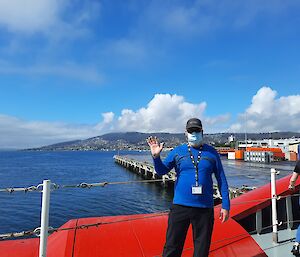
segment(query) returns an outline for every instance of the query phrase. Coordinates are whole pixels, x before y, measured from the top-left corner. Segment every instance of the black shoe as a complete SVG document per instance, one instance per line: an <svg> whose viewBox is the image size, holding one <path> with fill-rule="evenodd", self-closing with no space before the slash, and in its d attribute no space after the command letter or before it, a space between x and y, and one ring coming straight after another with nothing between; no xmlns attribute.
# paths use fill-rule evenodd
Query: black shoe
<svg viewBox="0 0 300 257"><path fill-rule="evenodd" d="M298 256L300 256L299 245L300 244L297 244L293 245L293 247L291 251L293 254L293 255Z"/></svg>

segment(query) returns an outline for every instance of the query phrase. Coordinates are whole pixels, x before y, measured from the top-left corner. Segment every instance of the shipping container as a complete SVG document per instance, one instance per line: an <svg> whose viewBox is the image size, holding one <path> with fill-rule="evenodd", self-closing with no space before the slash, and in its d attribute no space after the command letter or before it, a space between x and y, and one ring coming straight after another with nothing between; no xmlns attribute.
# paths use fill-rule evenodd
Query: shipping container
<svg viewBox="0 0 300 257"><path fill-rule="evenodd" d="M284 160L285 158L285 154L281 152L282 153L278 152L274 152L274 158L277 159Z"/></svg>
<svg viewBox="0 0 300 257"><path fill-rule="evenodd" d="M256 152L262 151L269 152L278 153L282 153L282 149L280 148L274 148L276 147L271 148L257 147L247 147L247 151Z"/></svg>
<svg viewBox="0 0 300 257"><path fill-rule="evenodd" d="M290 161L297 161L297 153L295 152L290 152Z"/></svg>
<svg viewBox="0 0 300 257"><path fill-rule="evenodd" d="M228 152L228 159L230 160L234 160L235 158L235 152Z"/></svg>
<svg viewBox="0 0 300 257"><path fill-rule="evenodd" d="M246 151L242 150L235 150L235 159L239 160L243 160L244 158L244 152Z"/></svg>

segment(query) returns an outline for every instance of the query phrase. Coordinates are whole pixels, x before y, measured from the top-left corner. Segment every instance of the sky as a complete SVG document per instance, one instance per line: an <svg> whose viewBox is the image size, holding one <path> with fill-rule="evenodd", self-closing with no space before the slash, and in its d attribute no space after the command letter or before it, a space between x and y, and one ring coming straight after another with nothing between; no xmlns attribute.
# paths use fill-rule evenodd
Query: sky
<svg viewBox="0 0 300 257"><path fill-rule="evenodd" d="M300 131L300 2L296 0L245 1L223 0L191 0L187 1L129 0L0 0L0 148L19 148L36 147L64 141L83 139L112 132L136 131L143 132L183 132L187 118L196 117L202 119L205 133L233 132L249 132Z"/></svg>

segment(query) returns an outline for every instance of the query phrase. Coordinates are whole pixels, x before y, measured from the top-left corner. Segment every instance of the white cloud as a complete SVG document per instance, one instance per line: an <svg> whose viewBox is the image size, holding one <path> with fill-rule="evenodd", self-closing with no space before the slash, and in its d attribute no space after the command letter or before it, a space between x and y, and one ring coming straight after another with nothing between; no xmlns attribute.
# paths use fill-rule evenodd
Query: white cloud
<svg viewBox="0 0 300 257"><path fill-rule="evenodd" d="M42 64L35 65L23 67L24 66L15 66L8 63L0 60L0 74L9 74L25 76L42 76L46 75L64 77L98 84L102 84L104 80L104 76L96 68L92 67L88 67L80 65L73 63L61 63L56 65Z"/></svg>
<svg viewBox="0 0 300 257"><path fill-rule="evenodd" d="M140 1L131 1L129 5L134 6L130 9L127 4L124 10L129 13L134 21L127 29L126 33L119 37L107 41L104 47L101 46L100 54L116 65L136 66L147 65L152 61L164 61L169 58L168 52L173 50L181 41L190 42L194 42L194 38L201 38L204 40L211 35L218 36L217 32L224 30L242 30L258 21L262 18L267 20L278 19L288 11L300 7L299 1L291 0L292 1L273 0L271 4L268 0L266 3L259 0L248 1L248 2L243 1L223 0L219 1L209 0L179 1L162 1L154 0L141 5Z"/></svg>
<svg viewBox="0 0 300 257"><path fill-rule="evenodd" d="M0 24L1 24L11 31L33 33L31 32L42 31L52 26L59 21L59 13L64 4L65 1L51 0L29 0L25 1L15 0L0 0Z"/></svg>
<svg viewBox="0 0 300 257"><path fill-rule="evenodd" d="M212 0L178 1L157 1L153 0L147 7L145 11L142 15L146 19L145 23L152 25L159 30L176 36L185 39L186 37L204 35L213 33L218 29L226 27L232 29L240 29L250 25L259 18L263 17L272 18L284 14L289 10L299 8L299 1L295 0L287 1L280 0L266 1L255 0L249 1L242 1L226 0L216 1Z"/></svg>
<svg viewBox="0 0 300 257"><path fill-rule="evenodd" d="M156 132L184 132L185 128L185 124L188 119L192 117L198 117L202 120L205 132L210 132L215 129L221 124L229 120L229 115L222 115L215 117L206 117L204 114L207 104L204 102L194 104L186 101L183 96L164 94L156 94L146 107L143 107L135 111L128 109L123 109L120 116L116 117L113 112L102 113L102 121L97 124L91 125L84 125L68 124L60 122L27 121L14 117L0 114L0 148L24 148L33 147L56 143L66 141L80 139L84 139L110 132L123 131Z"/></svg>
<svg viewBox="0 0 300 257"><path fill-rule="evenodd" d="M102 134L107 132L114 131L114 120L115 114L112 112L105 112L107 113L102 113L102 122L98 123L94 128L98 131L98 135Z"/></svg>
<svg viewBox="0 0 300 257"><path fill-rule="evenodd" d="M101 5L99 1L78 1L78 2L67 0L25 0L27 1L19 0L0 0L0 27L4 28L8 31L13 33L25 35L31 35L35 33L42 33L53 40L72 39L88 35L89 31L88 27L86 25L92 20L100 15ZM66 15L66 12L70 10L72 11ZM76 10L76 4L80 5Z"/></svg>
<svg viewBox="0 0 300 257"><path fill-rule="evenodd" d="M203 33L216 28L220 25L218 20L214 13L207 13L204 11L205 7L203 8L197 4L187 7L181 6L172 6L165 15L162 16L162 20L163 28L167 31L175 34L194 35L202 34Z"/></svg>
<svg viewBox="0 0 300 257"><path fill-rule="evenodd" d="M287 96L277 97L277 92L266 86L259 89L257 93L253 96L251 105L247 108L245 112L239 115L239 118L237 123L232 124L229 130L235 132L260 132L283 131L291 131L300 132L300 95L293 95Z"/></svg>
<svg viewBox="0 0 300 257"><path fill-rule="evenodd" d="M113 59L117 65L122 65L129 66L138 64L139 65L143 64L150 54L151 56L149 47L146 42L132 38L128 37L110 41L100 52L102 56L109 60Z"/></svg>
<svg viewBox="0 0 300 257"><path fill-rule="evenodd" d="M223 114L212 117L205 116L205 112L208 105L204 102L198 103L190 103L185 100L183 96L166 94L156 94L146 106L137 110L123 109L120 115L116 116L113 112L102 113L102 120L97 124L91 124L81 125L56 122L27 121L14 117L0 114L0 148L22 148L33 147L56 143L71 140L84 139L111 132L124 131L155 132L183 132L185 128L185 124L188 119L192 117L198 117L202 120L205 132L210 133L226 131L224 129L229 127L230 114ZM288 131L296 131L300 132L300 95L294 95L277 97L277 92L268 87L263 87L253 96L251 105L243 113L239 115L239 121L231 125L228 131L233 132L253 132Z"/></svg>
<svg viewBox="0 0 300 257"><path fill-rule="evenodd" d="M134 131L149 132L153 131L168 132L183 132L185 123L187 119L194 116L198 117L202 117L204 111L206 107L206 103L194 104L187 103L182 96L166 94L156 94L152 100L148 104L146 108L144 107L136 111L129 110L127 109L123 110L121 115L118 119L118 128L123 131L127 130Z"/></svg>
<svg viewBox="0 0 300 257"><path fill-rule="evenodd" d="M14 117L0 114L0 148L21 148L34 147L66 141L81 139L83 139L94 136L99 135L99 131L98 131L96 126L82 125L75 125L58 122L27 121Z"/></svg>
<svg viewBox="0 0 300 257"><path fill-rule="evenodd" d="M103 121L104 124L108 124L112 122L114 118L114 113L112 112L108 112L106 113L102 113Z"/></svg>
<svg viewBox="0 0 300 257"><path fill-rule="evenodd" d="M179 133L185 131L185 124L188 119L192 117L197 117L202 119L205 132L214 131L221 123L226 122L230 119L230 115L223 115L216 117L206 117L204 114L207 104L204 102L197 104L186 102L183 96L164 94L156 94L152 100L148 103L147 107L143 107L136 111L124 109L119 117L116 125L116 129L123 131L157 132L175 132Z"/></svg>

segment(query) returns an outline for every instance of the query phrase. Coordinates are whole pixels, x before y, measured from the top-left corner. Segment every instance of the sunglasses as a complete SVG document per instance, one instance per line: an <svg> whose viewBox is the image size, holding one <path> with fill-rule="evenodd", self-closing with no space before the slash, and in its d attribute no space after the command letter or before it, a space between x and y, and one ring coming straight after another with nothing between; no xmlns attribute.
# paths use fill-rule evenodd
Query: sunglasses
<svg viewBox="0 0 300 257"><path fill-rule="evenodd" d="M186 132L191 133L196 132L197 133L202 132L202 129L198 128L190 128L186 130L188 131Z"/></svg>

